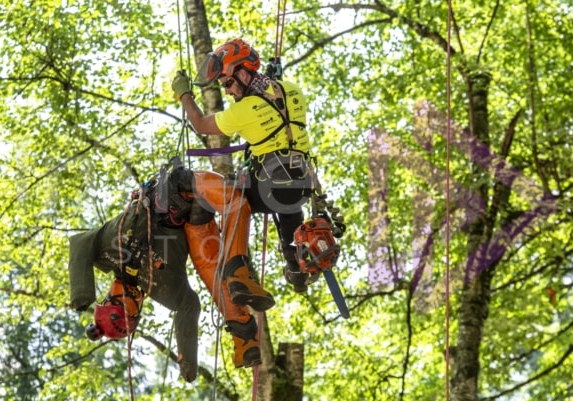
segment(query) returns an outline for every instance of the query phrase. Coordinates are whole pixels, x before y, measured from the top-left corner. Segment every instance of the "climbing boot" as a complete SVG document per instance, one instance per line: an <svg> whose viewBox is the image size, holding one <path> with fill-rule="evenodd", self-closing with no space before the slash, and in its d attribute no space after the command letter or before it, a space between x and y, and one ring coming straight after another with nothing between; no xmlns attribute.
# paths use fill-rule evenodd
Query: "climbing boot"
<svg viewBox="0 0 573 401"><path fill-rule="evenodd" d="M306 293L308 289L307 280L310 274L306 273L301 273L299 265L296 258L296 247L288 245L282 248L287 264L283 271L285 278L288 283L292 284L295 292L300 293Z"/></svg>
<svg viewBox="0 0 573 401"><path fill-rule="evenodd" d="M256 311L266 311L275 305L274 298L255 281L251 278L247 263L247 257L240 255L232 257L225 267L223 273L223 279L226 280L232 302L239 305L248 305Z"/></svg>
<svg viewBox="0 0 573 401"><path fill-rule="evenodd" d="M306 284L308 276L308 273L301 273L300 268L298 264L294 264L290 262L287 262L287 266L283 270L286 281L292 285L295 292L300 293L306 293L308 289L308 285Z"/></svg>
<svg viewBox="0 0 573 401"><path fill-rule="evenodd" d="M232 334L234 343L234 352L233 360L235 367L250 367L261 364L261 356L257 334L257 326L256 321L252 315L249 320L245 323L230 321L227 322L227 330Z"/></svg>

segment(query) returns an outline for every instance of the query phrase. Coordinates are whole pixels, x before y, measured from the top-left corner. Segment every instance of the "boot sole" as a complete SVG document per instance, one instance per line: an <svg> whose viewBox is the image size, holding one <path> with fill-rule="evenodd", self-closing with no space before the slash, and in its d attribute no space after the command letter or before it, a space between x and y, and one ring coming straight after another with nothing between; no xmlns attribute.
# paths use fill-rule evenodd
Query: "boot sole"
<svg viewBox="0 0 573 401"><path fill-rule="evenodd" d="M248 368L256 365L260 365L262 363L262 359L260 353L260 349L257 347L252 347L246 351L242 358L244 358L242 363L235 363L235 368L242 368L240 367Z"/></svg>
<svg viewBox="0 0 573 401"><path fill-rule="evenodd" d="M293 289L295 293L307 293L308 291L308 286L293 286Z"/></svg>
<svg viewBox="0 0 573 401"><path fill-rule="evenodd" d="M258 365L259 365L263 362L259 359L257 360L247 362L241 366L240 367L248 368L251 367Z"/></svg>

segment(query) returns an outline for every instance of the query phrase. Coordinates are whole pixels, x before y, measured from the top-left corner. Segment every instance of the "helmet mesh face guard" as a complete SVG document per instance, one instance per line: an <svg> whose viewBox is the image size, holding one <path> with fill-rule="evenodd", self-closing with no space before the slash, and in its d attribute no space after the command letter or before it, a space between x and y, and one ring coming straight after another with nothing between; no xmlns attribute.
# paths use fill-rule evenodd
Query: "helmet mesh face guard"
<svg viewBox="0 0 573 401"><path fill-rule="evenodd" d="M206 86L221 76L223 68L222 57L217 55L213 53L209 53L207 57L200 68L197 75L192 83L197 86L202 87Z"/></svg>
<svg viewBox="0 0 573 401"><path fill-rule="evenodd" d="M337 260L340 253L340 247L335 241L330 223L324 218L320 217L316 217L298 227L294 234L294 240L301 272L314 274L320 271L329 270L333 267Z"/></svg>
<svg viewBox="0 0 573 401"><path fill-rule="evenodd" d="M112 284L106 297L101 304L96 304L94 314L94 323L91 323L86 329L86 334L89 339L94 341L104 336L110 339L120 339L126 337L135 331L141 317L140 313L143 300L143 295L137 288L129 286L124 286L121 281L116 279Z"/></svg>
<svg viewBox="0 0 573 401"><path fill-rule="evenodd" d="M134 331L140 319L140 316L125 316L124 307L119 305L96 305L94 316L95 324L101 331L103 336L105 336L110 339L120 339L126 337Z"/></svg>
<svg viewBox="0 0 573 401"><path fill-rule="evenodd" d="M197 75L192 84L202 87L206 86L215 80L223 76L232 77L239 67L251 71L257 71L260 67L260 59L258 53L245 42L240 39L235 39L227 42L218 48L213 53L209 53L199 70Z"/></svg>

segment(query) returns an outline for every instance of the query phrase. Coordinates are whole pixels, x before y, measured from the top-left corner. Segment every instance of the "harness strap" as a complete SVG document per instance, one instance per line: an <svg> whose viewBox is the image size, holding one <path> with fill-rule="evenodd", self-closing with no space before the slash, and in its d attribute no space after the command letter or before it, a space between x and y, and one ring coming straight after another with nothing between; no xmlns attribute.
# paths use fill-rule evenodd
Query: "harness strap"
<svg viewBox="0 0 573 401"><path fill-rule="evenodd" d="M283 121L281 125L259 142L252 144L252 146L257 146L267 141L283 129L285 127L288 138L289 149L293 149L296 144L294 140L290 124L296 125L302 128L306 126L304 123L297 121L290 121L288 109L286 106L286 95L281 84L275 81L271 81L272 87L273 85L274 95L267 92L254 95L263 99L281 115Z"/></svg>

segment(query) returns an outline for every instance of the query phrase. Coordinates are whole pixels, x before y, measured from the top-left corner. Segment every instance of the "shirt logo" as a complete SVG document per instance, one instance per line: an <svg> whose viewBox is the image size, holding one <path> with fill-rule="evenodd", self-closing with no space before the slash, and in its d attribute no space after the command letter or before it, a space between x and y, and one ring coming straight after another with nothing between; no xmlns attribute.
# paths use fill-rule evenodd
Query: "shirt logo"
<svg viewBox="0 0 573 401"><path fill-rule="evenodd" d="M252 109L255 111L257 111L262 109L268 106L266 103L259 103L261 104L256 104L252 106Z"/></svg>
<svg viewBox="0 0 573 401"><path fill-rule="evenodd" d="M275 121L274 117L269 118L268 120L264 121L260 124L262 128L263 127L267 125L270 124Z"/></svg>

